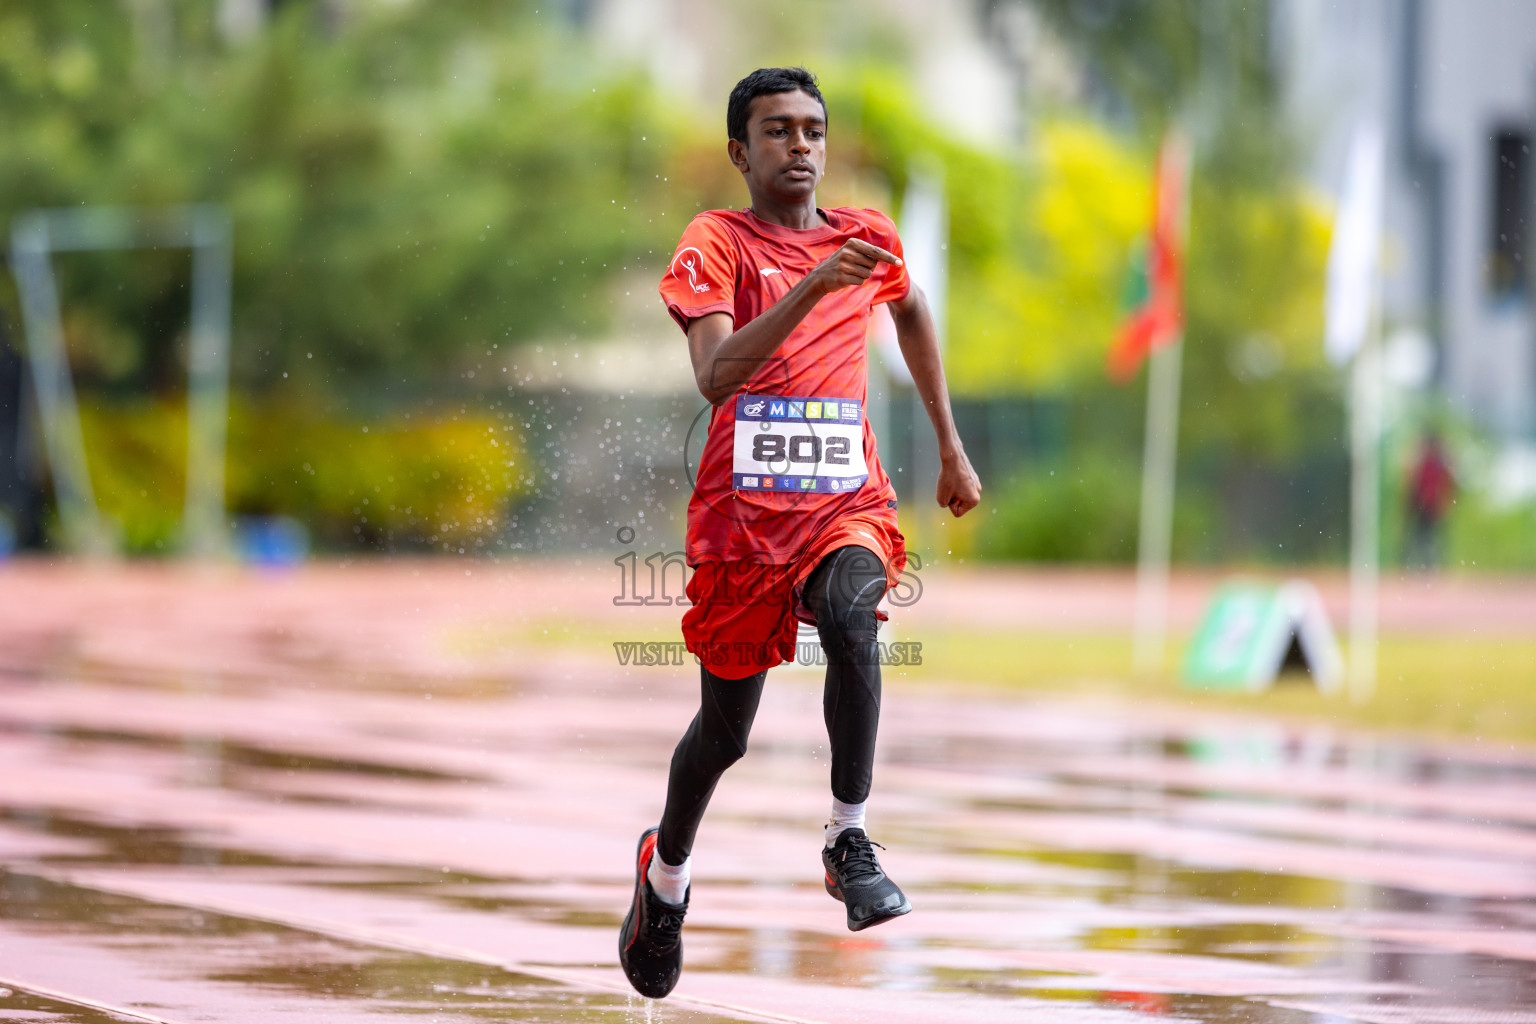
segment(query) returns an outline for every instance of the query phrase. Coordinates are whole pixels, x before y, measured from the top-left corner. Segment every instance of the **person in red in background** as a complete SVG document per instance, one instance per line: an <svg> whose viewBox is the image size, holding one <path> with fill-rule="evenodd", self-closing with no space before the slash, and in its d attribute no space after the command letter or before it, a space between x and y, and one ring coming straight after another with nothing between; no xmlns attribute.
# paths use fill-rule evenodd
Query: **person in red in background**
<svg viewBox="0 0 1536 1024"><path fill-rule="evenodd" d="M1438 434L1430 432L1425 437L1409 477L1407 492L1409 524L1407 562L1411 567L1429 569L1439 563L1439 537L1440 525L1454 497L1456 484Z"/></svg>
<svg viewBox="0 0 1536 1024"><path fill-rule="evenodd" d="M701 707L673 754L662 821L642 834L637 851L635 892L619 938L621 966L638 992L659 999L676 985L682 962L681 928L690 897L691 844L721 773L743 756L768 669L793 657L798 620L816 625L827 659L824 714L830 740L832 807L822 849L826 889L844 904L849 929L860 930L910 912L910 901L882 871L864 827L879 713L878 602L906 565L894 490L882 467L864 410L868 385L867 329L874 306L888 303L902 352L938 438L941 461L935 499L959 517L978 505L981 488L954 427L932 316L921 291L910 282L892 220L873 209L819 209L814 196L825 169L828 114L814 77L801 67L758 69L736 85L727 104L728 154L748 188L750 207L702 213L687 226L660 286L663 301L686 335L698 389L713 407L689 509L685 554L692 571L682 626L687 647L701 662Z"/></svg>

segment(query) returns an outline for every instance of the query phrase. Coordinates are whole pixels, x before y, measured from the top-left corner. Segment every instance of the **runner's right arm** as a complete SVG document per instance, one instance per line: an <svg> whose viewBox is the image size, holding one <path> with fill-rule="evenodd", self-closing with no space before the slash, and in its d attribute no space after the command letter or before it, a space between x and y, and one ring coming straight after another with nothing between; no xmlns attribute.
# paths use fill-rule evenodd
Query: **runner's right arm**
<svg viewBox="0 0 1536 1024"><path fill-rule="evenodd" d="M717 405L731 397L768 360L823 296L844 287L856 287L869 279L880 262L901 266L901 259L886 250L857 238L851 238L834 254L808 274L765 312L733 332L733 318L726 312L713 312L690 321L686 332L698 390L711 404Z"/></svg>

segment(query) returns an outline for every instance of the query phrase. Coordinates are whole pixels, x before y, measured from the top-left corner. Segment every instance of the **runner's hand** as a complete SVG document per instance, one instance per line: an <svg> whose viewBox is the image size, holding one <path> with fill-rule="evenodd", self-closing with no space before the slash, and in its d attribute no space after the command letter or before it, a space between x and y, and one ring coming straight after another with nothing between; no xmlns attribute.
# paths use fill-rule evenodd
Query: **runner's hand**
<svg viewBox="0 0 1536 1024"><path fill-rule="evenodd" d="M903 261L893 253L857 238L850 238L839 250L808 274L806 279L825 294L847 287L857 287L869 279L880 262L899 267Z"/></svg>
<svg viewBox="0 0 1536 1024"><path fill-rule="evenodd" d="M979 505L981 492L980 480L962 450L942 461L936 493L938 504L948 508L956 519Z"/></svg>

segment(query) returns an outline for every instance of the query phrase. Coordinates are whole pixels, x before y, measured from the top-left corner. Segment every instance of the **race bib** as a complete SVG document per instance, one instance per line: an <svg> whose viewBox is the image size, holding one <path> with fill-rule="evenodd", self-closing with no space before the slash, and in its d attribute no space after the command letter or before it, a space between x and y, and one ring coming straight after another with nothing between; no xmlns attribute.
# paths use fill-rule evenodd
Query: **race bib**
<svg viewBox="0 0 1536 1024"><path fill-rule="evenodd" d="M863 415L860 401L838 398L808 398L751 394L737 395L733 461L733 487L742 491L793 491L831 493L857 490L869 478L863 450Z"/></svg>

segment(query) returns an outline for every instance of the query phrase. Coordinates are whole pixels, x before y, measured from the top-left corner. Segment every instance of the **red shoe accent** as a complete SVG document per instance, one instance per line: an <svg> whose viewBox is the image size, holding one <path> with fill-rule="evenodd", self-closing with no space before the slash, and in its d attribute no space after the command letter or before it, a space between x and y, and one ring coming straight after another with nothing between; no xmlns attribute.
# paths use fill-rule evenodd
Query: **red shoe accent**
<svg viewBox="0 0 1536 1024"><path fill-rule="evenodd" d="M654 853L658 833L654 833L644 838L639 848L637 859L637 872L639 880L637 883L633 907L631 913L638 912L640 902L643 898L643 890L647 880L648 867ZM633 947L639 933L637 928L635 934L631 935L629 942L625 946L626 950Z"/></svg>
<svg viewBox="0 0 1536 1024"><path fill-rule="evenodd" d="M654 853L657 837L653 834L645 838L641 845L638 856L637 870L643 882L646 878L649 863Z"/></svg>

